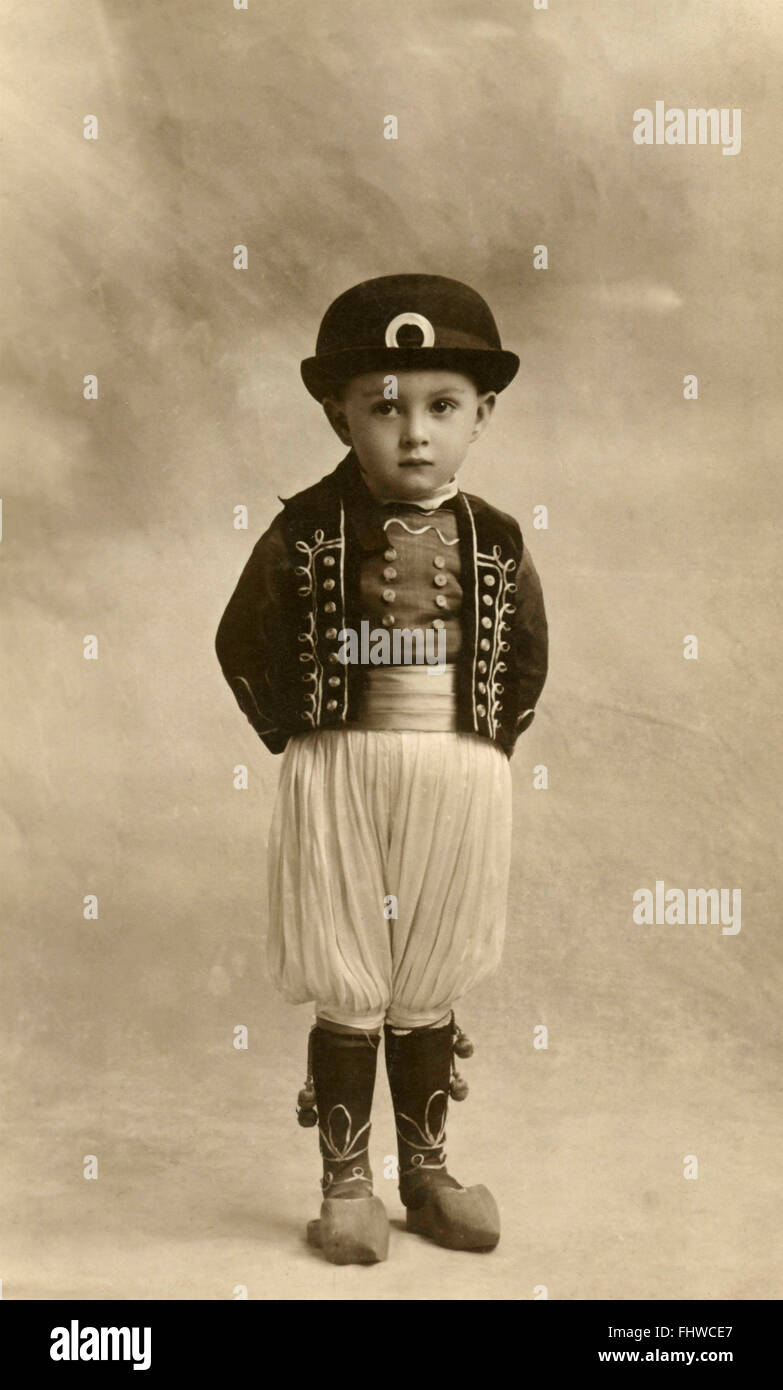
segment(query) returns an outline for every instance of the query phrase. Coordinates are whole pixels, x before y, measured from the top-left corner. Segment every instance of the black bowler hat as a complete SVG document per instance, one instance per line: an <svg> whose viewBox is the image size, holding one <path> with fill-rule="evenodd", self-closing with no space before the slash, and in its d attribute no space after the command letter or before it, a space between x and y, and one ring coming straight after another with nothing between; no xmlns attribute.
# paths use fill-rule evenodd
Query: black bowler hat
<svg viewBox="0 0 783 1390"><path fill-rule="evenodd" d="M480 391L505 389L518 371L519 357L503 349L492 313L481 296L465 284L441 276L410 274L386 276L359 283L339 296L326 311L319 330L315 355L301 362L301 374L308 391L319 401L338 385L356 374L381 370L396 371L445 368L459 371L474 379Z"/></svg>

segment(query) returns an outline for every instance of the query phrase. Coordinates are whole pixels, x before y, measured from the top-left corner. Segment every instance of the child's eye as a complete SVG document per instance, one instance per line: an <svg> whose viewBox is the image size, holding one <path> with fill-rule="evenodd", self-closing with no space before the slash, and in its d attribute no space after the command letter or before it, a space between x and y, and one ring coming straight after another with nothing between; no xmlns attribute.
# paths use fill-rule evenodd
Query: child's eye
<svg viewBox="0 0 783 1390"><path fill-rule="evenodd" d="M379 414L385 416L389 415L395 408L394 402L384 400L373 406L372 414L373 413Z"/></svg>
<svg viewBox="0 0 783 1390"><path fill-rule="evenodd" d="M433 402L431 407L436 414L442 415L456 408L455 403L443 398Z"/></svg>

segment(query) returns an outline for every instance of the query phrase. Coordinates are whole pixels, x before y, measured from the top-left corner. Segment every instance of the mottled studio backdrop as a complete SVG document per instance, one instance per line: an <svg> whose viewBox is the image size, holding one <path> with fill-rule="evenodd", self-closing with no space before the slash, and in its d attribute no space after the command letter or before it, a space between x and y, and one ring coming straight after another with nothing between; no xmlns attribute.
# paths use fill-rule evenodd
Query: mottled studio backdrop
<svg viewBox="0 0 783 1390"><path fill-rule="evenodd" d="M251 1298L529 1299L544 1284L551 1298L780 1298L780 994L778 565L780 407L773 397L780 338L781 13L775 0L533 0L304 0L234 9L230 0L6 1L3 17L6 444L2 522L5 705L3 1079L10 1089L4 1168L11 1197L1 1274L5 1297L228 1298L243 1284ZM477 1042L467 1106L451 1108L449 1156L463 1180L493 1186L504 1218L502 1246L477 1262L396 1234L389 1262L372 1270L330 1268L302 1243L303 1223L318 1210L316 1138L294 1122L311 1010L284 1005L268 986L264 961L266 837L279 767L238 711L213 654L214 630L252 545L287 496L332 468L344 452L298 379L326 304L354 281L407 269L466 279L486 296L523 367L460 475L461 483L519 518L544 583L551 629L551 672L536 721L513 755L516 828L504 970L465 1001L458 1017ZM633 892L654 885L742 889L742 929L633 924ZM666 106L742 109L742 150L633 143L633 111ZM395 1147L384 1081L371 1151L382 1197L401 1216L382 1158ZM231 1046L236 1024L249 1027L248 1051ZM248 765L249 790L233 789L235 765ZM532 789L537 764L548 766L549 790ZM544 504L550 529L533 530L533 507ZM233 269L235 245L248 246L248 270ZM549 1028L548 1050L531 1046L537 1024ZM85 1154L98 1157L98 1181L83 1177ZM544 244L550 268L534 270L533 247ZM397 115L398 140L382 138L386 115ZM87 894L98 895L98 921L83 917ZM83 659L85 636L98 637L98 660ZM687 635L698 637L698 661L682 657ZM698 377L698 400L683 399L687 374ZM232 526L239 503L249 509L248 531ZM83 138L85 116L97 117L98 139ZM98 400L82 395L89 374L98 376ZM684 1177L685 1156L698 1158L698 1179Z"/></svg>

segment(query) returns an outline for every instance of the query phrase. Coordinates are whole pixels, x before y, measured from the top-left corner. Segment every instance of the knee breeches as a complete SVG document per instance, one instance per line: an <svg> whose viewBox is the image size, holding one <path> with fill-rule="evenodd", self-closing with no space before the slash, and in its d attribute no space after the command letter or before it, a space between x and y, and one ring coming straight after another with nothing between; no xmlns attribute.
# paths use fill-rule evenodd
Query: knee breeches
<svg viewBox="0 0 783 1390"><path fill-rule="evenodd" d="M269 965L277 987L291 1003L315 1002L319 1016L349 1026L375 1029L384 1021L403 1029L439 1021L456 1000L498 966L504 938L511 838L511 781L508 760L501 747L477 735L446 732L356 730L317 731L293 738L285 748L269 840Z"/></svg>

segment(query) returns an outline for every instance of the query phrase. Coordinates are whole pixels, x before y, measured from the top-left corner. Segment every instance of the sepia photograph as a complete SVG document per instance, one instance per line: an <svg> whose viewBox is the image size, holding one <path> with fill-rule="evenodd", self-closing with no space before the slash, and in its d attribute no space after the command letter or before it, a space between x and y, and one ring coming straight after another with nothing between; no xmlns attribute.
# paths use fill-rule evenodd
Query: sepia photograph
<svg viewBox="0 0 783 1390"><path fill-rule="evenodd" d="M611 1305L588 1351L607 1360L732 1360L728 1309L783 1298L779 821L780 782L781 100L783 13L771 0L183 0L7 1L3 13L4 459L0 509L4 679L2 1301L72 1307L52 1325L51 1362L119 1360L154 1369L154 1353L114 1303L473 1301Z"/></svg>

